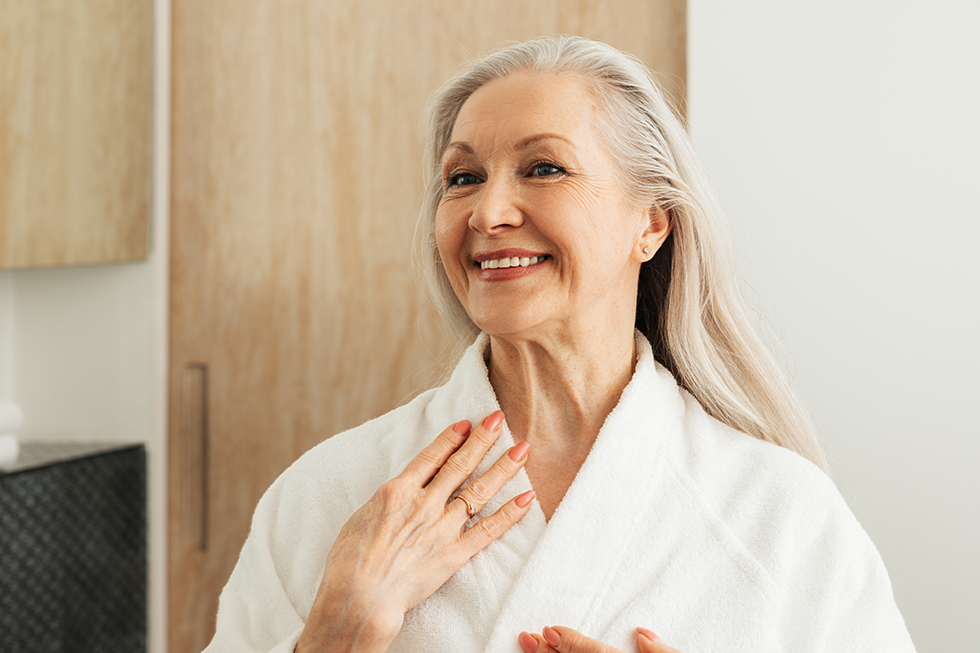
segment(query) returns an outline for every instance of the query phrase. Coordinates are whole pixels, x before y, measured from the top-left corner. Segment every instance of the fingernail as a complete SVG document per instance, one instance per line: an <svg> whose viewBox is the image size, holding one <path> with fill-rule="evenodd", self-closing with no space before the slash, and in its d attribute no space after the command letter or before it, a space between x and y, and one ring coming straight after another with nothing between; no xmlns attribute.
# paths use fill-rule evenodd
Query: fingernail
<svg viewBox="0 0 980 653"><path fill-rule="evenodd" d="M519 643L522 649L526 653L535 653L537 646L537 641L530 635L526 631L519 634Z"/></svg>
<svg viewBox="0 0 980 653"><path fill-rule="evenodd" d="M636 630L642 635L651 641L657 642L661 641L660 637L650 630L646 628L642 627L637 627Z"/></svg>
<svg viewBox="0 0 980 653"><path fill-rule="evenodd" d="M488 431L492 432L497 430L500 426L503 420L504 415L499 409L486 418L483 423L484 428Z"/></svg>
<svg viewBox="0 0 980 653"><path fill-rule="evenodd" d="M530 446L528 442L524 441L515 446L510 452L509 455L510 459L515 462L520 462L525 456Z"/></svg>
<svg viewBox="0 0 980 653"><path fill-rule="evenodd" d="M518 496L514 503L521 508L525 508L534 498L536 496L534 491L530 490Z"/></svg>
<svg viewBox="0 0 980 653"><path fill-rule="evenodd" d="M542 632L543 636L549 644L553 647L559 647L561 640L560 634L552 628L548 626L545 626Z"/></svg>
<svg viewBox="0 0 980 653"><path fill-rule="evenodd" d="M462 420L456 424L453 428L454 431L461 435L465 435L469 431L471 427L471 423L467 420Z"/></svg>

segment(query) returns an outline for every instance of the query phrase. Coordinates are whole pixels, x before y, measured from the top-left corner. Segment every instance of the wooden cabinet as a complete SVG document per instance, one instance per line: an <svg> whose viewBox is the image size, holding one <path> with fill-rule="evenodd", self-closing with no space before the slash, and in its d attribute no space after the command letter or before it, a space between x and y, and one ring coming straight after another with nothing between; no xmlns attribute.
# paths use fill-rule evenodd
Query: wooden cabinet
<svg viewBox="0 0 980 653"><path fill-rule="evenodd" d="M218 592L227 580L248 530L251 515L262 492L294 459L317 442L393 408L437 380L452 338L436 317L424 309L414 285L410 246L421 193L419 116L430 91L461 62L501 42L563 32L599 38L635 54L682 85L685 71L685 3L681 0L445 3L433 0L360 2L302 0L286 3L251 0L173 0L173 77L169 515L169 632L171 653L201 651L213 633Z"/></svg>
<svg viewBox="0 0 980 653"><path fill-rule="evenodd" d="M145 258L149 250L153 84L153 0L0 0L0 268L9 268L111 262Z"/></svg>

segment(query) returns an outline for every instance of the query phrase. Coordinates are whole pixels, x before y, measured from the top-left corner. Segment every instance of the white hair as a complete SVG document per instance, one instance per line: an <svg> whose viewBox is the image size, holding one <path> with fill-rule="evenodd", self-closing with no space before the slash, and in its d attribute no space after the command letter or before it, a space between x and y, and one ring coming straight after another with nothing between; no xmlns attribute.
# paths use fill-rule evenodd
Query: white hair
<svg viewBox="0 0 980 653"><path fill-rule="evenodd" d="M651 72L639 60L603 43L579 37L540 38L510 45L465 66L433 93L425 115L426 142L423 173L427 181L416 231L416 267L437 308L463 342L472 341L479 330L466 313L449 283L435 240L435 215L442 196L441 160L464 102L483 84L518 71L570 74L588 85L605 115L598 128L599 136L624 174L623 192L631 202L657 206L669 215L672 231L654 258L641 266L636 311L636 326L651 343L656 357L713 417L733 428L797 452L828 472L827 464L813 425L750 319L734 270L723 214L684 127L669 106Z"/></svg>

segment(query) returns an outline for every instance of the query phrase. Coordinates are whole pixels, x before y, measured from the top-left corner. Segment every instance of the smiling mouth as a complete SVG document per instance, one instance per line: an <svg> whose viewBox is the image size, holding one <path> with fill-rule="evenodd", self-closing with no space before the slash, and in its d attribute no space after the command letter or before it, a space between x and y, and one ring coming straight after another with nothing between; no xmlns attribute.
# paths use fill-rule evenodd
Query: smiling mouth
<svg viewBox="0 0 980 653"><path fill-rule="evenodd" d="M508 257L497 259L486 260L479 262L480 269L484 270L489 269L504 269L514 267L527 267L542 262L548 258L548 255L524 257Z"/></svg>

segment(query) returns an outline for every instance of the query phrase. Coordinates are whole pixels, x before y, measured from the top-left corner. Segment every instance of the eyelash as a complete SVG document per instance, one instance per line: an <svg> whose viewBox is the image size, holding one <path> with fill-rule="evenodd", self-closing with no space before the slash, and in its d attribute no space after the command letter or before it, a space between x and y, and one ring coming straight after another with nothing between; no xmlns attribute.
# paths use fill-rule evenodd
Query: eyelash
<svg viewBox="0 0 980 653"><path fill-rule="evenodd" d="M529 171L529 176L536 176L533 174L538 168L546 166L554 168L555 172L547 175L540 175L543 176L550 176L566 174L566 171L560 166L550 161L539 161L531 164Z"/></svg>
<svg viewBox="0 0 980 653"><path fill-rule="evenodd" d="M566 174L566 171L560 166L550 161L539 161L530 165L526 176L533 177L537 176L542 177L547 177ZM444 188L460 187L459 180L463 177L472 177L479 179L476 174L469 172L457 172L451 174L444 178ZM545 166L553 168L554 172L544 175L535 175L534 173L540 168ZM475 184L464 184L464 186L475 185Z"/></svg>
<svg viewBox="0 0 980 653"><path fill-rule="evenodd" d="M469 172L457 172L459 173L454 173L448 176L444 179L444 187L447 188L461 186L457 183L461 177L473 177L478 179L477 175ZM465 184L469 186L474 184Z"/></svg>

